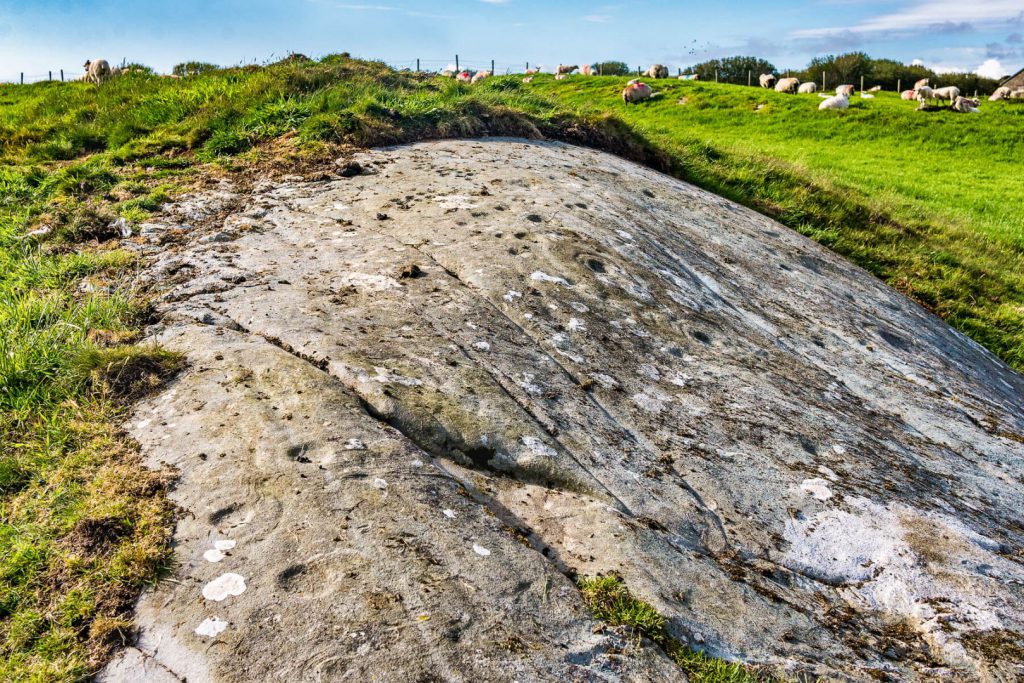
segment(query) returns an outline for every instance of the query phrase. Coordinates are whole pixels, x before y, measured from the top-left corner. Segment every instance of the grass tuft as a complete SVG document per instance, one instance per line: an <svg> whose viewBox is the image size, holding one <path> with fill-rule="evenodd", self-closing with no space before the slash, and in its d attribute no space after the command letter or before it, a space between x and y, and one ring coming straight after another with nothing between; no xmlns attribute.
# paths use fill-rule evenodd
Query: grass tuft
<svg viewBox="0 0 1024 683"><path fill-rule="evenodd" d="M585 601L596 618L613 627L627 627L637 638L648 639L663 649L668 656L685 672L692 683L768 683L777 679L757 672L748 666L711 657L701 652L688 648L670 634L667 620L651 605L633 595L620 576L613 574L581 578L577 584Z"/></svg>

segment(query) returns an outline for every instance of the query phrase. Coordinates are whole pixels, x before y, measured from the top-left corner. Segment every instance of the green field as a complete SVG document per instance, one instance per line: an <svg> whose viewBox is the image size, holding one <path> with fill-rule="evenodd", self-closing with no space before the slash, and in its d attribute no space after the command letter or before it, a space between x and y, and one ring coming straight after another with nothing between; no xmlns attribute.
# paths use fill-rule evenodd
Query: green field
<svg viewBox="0 0 1024 683"><path fill-rule="evenodd" d="M0 681L85 680L123 638L134 597L168 565L171 516L162 477L143 472L133 444L115 427L132 399L175 371L179 360L152 348L131 346L148 316L145 296L126 285L134 257L119 249L110 225L119 216L137 222L209 175L331 168L330 161L354 147L445 137L500 135L542 136L600 147L663 170L762 211L830 247L918 300L1021 370L1024 363L1024 104L983 103L983 114L923 113L889 93L855 103L848 112L817 112L817 96L789 96L737 86L662 80L656 100L628 108L618 97L626 78L502 78L472 86L336 56L317 62L294 58L271 66L219 70L177 81L140 73L122 76L98 88L82 83L0 86ZM48 234L25 237L46 225Z"/></svg>

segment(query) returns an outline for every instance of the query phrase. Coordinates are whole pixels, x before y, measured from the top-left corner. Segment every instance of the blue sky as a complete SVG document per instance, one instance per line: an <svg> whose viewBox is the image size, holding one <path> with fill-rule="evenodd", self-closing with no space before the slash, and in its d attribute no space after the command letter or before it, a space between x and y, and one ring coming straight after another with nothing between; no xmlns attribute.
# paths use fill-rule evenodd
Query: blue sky
<svg viewBox="0 0 1024 683"><path fill-rule="evenodd" d="M262 61L294 51L316 56L341 51L398 64L424 59L424 66L442 67L458 53L469 66L482 66L496 59L500 70L527 62L549 68L558 64L620 59L639 66L661 61L675 68L710 57L746 54L764 56L781 68L803 66L813 56L856 49L906 62L917 60L939 70L970 70L995 77L1024 67L1024 0L776 0L772 2L741 0L725 3L647 0L609 4L571 0L419 0L144 0L0 0L0 80L11 80L23 71L31 77L55 70L79 71L87 57L137 61L167 72L174 63L193 59L228 64Z"/></svg>

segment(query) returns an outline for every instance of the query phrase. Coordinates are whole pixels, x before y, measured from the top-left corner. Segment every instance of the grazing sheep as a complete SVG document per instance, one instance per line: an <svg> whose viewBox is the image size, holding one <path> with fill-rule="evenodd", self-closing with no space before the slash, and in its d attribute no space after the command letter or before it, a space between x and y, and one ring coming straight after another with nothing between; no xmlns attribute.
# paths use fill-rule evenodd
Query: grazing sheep
<svg viewBox="0 0 1024 683"><path fill-rule="evenodd" d="M775 85L777 78L772 74L763 74L759 76L759 82L761 87L767 89L772 89Z"/></svg>
<svg viewBox="0 0 1024 683"><path fill-rule="evenodd" d="M587 64L580 68L580 73L585 76L595 75L595 70L591 65Z"/></svg>
<svg viewBox="0 0 1024 683"><path fill-rule="evenodd" d="M817 86L815 82L807 82L800 85L798 90L799 94L813 94L817 92Z"/></svg>
<svg viewBox="0 0 1024 683"><path fill-rule="evenodd" d="M781 93L796 94L800 83L799 79L795 78L783 78L778 80L777 84L775 86L775 91Z"/></svg>
<svg viewBox="0 0 1024 683"><path fill-rule="evenodd" d="M869 93L864 91L860 92L860 97L863 99L874 99L875 95Z"/></svg>
<svg viewBox="0 0 1024 683"><path fill-rule="evenodd" d="M491 71L483 70L476 73L471 79L471 83L477 83L491 77Z"/></svg>
<svg viewBox="0 0 1024 683"><path fill-rule="evenodd" d="M554 77L555 80L558 81L564 80L568 78L570 74L556 74Z"/></svg>
<svg viewBox="0 0 1024 683"><path fill-rule="evenodd" d="M638 81L636 82L631 82L624 90L622 94L623 99L626 104L636 104L642 102L651 98L653 94L652 88L646 84Z"/></svg>
<svg viewBox="0 0 1024 683"><path fill-rule="evenodd" d="M989 101L998 101L1003 100L1009 98L1012 92L1011 88L1004 86L997 88L995 92L989 97Z"/></svg>
<svg viewBox="0 0 1024 683"><path fill-rule="evenodd" d="M89 60L85 62L84 66L86 73L83 78L84 81L93 83L98 85L111 76L111 69L108 61L100 58L95 60Z"/></svg>
<svg viewBox="0 0 1024 683"><path fill-rule="evenodd" d="M1009 94L1009 99L1024 99L1024 89L1015 89Z"/></svg>
<svg viewBox="0 0 1024 683"><path fill-rule="evenodd" d="M977 99L972 99L961 96L957 96L951 107L954 111L961 113L980 113L979 102Z"/></svg>
<svg viewBox="0 0 1024 683"><path fill-rule="evenodd" d="M883 89L881 88L883 87L875 85L866 92L873 93L879 92Z"/></svg>
<svg viewBox="0 0 1024 683"><path fill-rule="evenodd" d="M530 83L534 80L534 76L530 75L532 76L527 76L523 78L523 83Z"/></svg>
<svg viewBox="0 0 1024 683"><path fill-rule="evenodd" d="M956 98L960 96L960 89L954 86L948 86L946 87L932 89L932 98L938 100L949 101L952 105L956 100Z"/></svg>
<svg viewBox="0 0 1024 683"><path fill-rule="evenodd" d="M855 91L855 85L846 84L845 85L841 85L836 88L836 95L844 95L848 97L852 96Z"/></svg>
<svg viewBox="0 0 1024 683"><path fill-rule="evenodd" d="M646 73L647 77L653 79L665 79L669 77L669 72L666 66L660 64L656 64L651 66Z"/></svg>
<svg viewBox="0 0 1024 683"><path fill-rule="evenodd" d="M849 97L845 94L838 94L822 101L819 105L819 110L844 110L849 108Z"/></svg>
<svg viewBox="0 0 1024 683"><path fill-rule="evenodd" d="M567 75L571 74L579 68L577 65L560 65L556 68L556 75Z"/></svg>
<svg viewBox="0 0 1024 683"><path fill-rule="evenodd" d="M463 82L470 83L472 80L472 74L468 71L462 71L456 75L456 80Z"/></svg>
<svg viewBox="0 0 1024 683"><path fill-rule="evenodd" d="M699 74L683 74L678 77L678 80L695 81L700 79Z"/></svg>
<svg viewBox="0 0 1024 683"><path fill-rule="evenodd" d="M926 78L918 81L914 84L913 90L917 91L921 89L930 85L930 79Z"/></svg>
<svg viewBox="0 0 1024 683"><path fill-rule="evenodd" d="M916 94L914 90L905 90L901 92L900 96L902 100L912 100L916 99Z"/></svg>

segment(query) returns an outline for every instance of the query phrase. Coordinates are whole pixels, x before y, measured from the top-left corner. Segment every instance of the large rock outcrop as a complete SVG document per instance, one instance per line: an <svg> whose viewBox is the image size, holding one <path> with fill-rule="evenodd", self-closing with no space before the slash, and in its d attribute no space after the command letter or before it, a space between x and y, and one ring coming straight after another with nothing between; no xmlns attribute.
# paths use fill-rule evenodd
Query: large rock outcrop
<svg viewBox="0 0 1024 683"><path fill-rule="evenodd" d="M602 153L550 143L493 140L433 143L367 153L338 180L268 182L243 196L230 187L171 206L161 221L143 226L148 279L158 292L163 321L153 332L160 344L186 353L190 366L166 391L141 405L128 426L152 466L173 465L181 474L175 497L186 513L177 528L177 574L141 599L139 642L106 670L102 680L235 681L671 681L685 678L656 646L638 647L593 622L570 577L614 571L670 619L675 636L712 654L840 680L1009 680L1020 675L1024 616L1024 380L983 349L858 268L759 214L665 176ZM193 227L218 212L227 216L214 230Z"/></svg>

